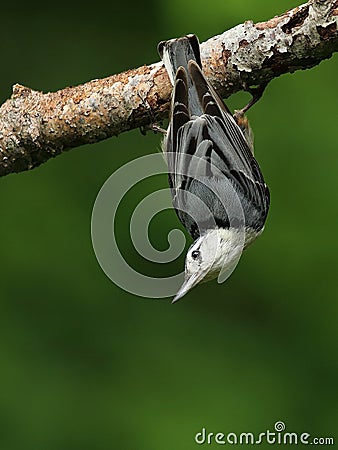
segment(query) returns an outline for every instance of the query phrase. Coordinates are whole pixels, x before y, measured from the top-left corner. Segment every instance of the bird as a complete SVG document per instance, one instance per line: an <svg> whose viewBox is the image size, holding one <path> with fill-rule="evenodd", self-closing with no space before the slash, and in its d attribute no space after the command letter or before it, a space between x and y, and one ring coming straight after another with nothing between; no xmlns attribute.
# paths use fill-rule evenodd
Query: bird
<svg viewBox="0 0 338 450"><path fill-rule="evenodd" d="M244 113L247 107L233 115L203 74L199 41L196 35L190 34L179 38L162 41L158 44L158 51L166 69L173 87L168 128L162 143L162 148L167 162L169 183L174 208L180 221L194 240L186 254L184 282L174 298L173 303L180 299L199 283L208 281L225 274L227 279L236 265L244 249L263 232L270 204L270 194L257 161L254 156L252 133ZM250 107L257 99L253 99L249 104Z"/></svg>

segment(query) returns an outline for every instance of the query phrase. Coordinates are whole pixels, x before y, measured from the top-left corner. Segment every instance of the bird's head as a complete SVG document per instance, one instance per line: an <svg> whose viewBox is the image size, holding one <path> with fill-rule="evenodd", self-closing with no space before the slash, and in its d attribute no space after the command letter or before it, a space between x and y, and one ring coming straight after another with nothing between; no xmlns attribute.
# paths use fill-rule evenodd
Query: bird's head
<svg viewBox="0 0 338 450"><path fill-rule="evenodd" d="M218 229L209 230L195 241L188 250L185 263L185 280L177 294L173 300L174 303L181 298L196 285L201 282L208 281L217 277L221 271L228 271L231 273L238 261L244 246L244 242L243 233L234 229L230 229L216 228Z"/></svg>

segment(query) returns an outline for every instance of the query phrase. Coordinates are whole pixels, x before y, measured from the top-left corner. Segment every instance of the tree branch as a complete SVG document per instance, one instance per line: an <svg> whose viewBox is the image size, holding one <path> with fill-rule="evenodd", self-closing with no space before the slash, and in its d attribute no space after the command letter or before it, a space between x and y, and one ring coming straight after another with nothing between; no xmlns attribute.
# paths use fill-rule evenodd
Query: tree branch
<svg viewBox="0 0 338 450"><path fill-rule="evenodd" d="M74 87L69 87L53 93L42 93L17 84L13 86L13 95L0 108L0 176L33 168L66 150L88 143L93 143L131 129L148 125L153 117L159 121L168 115L171 85L161 62ZM255 24L249 20L201 44L203 68L207 77L221 96L226 97L233 93L251 86L263 84L284 73L313 67L323 60L331 57L333 52L338 51L338 0L312 0L268 21Z"/></svg>

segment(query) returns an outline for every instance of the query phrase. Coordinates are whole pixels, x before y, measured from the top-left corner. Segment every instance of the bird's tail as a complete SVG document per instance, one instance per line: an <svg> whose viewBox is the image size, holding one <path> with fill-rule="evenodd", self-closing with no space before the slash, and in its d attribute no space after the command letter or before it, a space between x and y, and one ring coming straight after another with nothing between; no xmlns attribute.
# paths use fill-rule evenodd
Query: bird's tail
<svg viewBox="0 0 338 450"><path fill-rule="evenodd" d="M158 51L167 71L172 84L175 85L176 73L181 66L187 74L188 87L189 109L191 115L201 115L202 111L199 99L194 85L189 75L188 65L191 60L197 63L198 66L202 69L200 54L200 48L197 36L190 34L189 35L175 39L160 42L158 45Z"/></svg>

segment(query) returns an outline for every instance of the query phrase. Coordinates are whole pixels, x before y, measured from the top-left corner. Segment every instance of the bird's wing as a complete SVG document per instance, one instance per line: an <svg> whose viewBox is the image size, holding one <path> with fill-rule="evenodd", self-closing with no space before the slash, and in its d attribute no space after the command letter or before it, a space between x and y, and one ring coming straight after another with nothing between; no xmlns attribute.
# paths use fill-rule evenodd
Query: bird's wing
<svg viewBox="0 0 338 450"><path fill-rule="evenodd" d="M269 192L262 175L260 169L244 136L242 131L223 102L204 77L198 65L191 59L188 69L203 112L202 116L191 116L188 101L188 89L187 74L185 69L179 68L176 74L172 108L172 113L167 141L169 178L172 191L174 205L181 220L191 234L195 234L192 229L192 219L188 217L190 211L195 211L198 205L192 205L184 191L193 192L201 198L212 212L219 209L218 201L210 193L214 185L220 186L219 182L224 177L231 182L239 197L245 213L246 225L259 229L263 227L269 207ZM220 226L229 226L229 220L225 213L222 217L218 218ZM198 184L196 180L204 178L204 185ZM222 194L227 195L226 189ZM188 212L183 214L180 210Z"/></svg>
<svg viewBox="0 0 338 450"><path fill-rule="evenodd" d="M200 68L192 59L189 63L189 72L197 92L198 97L208 124L204 133L204 138L213 141L213 151L211 154L211 162L229 178L237 189L242 193L244 197L258 209L260 210L265 221L269 206L270 197L268 188L265 182L259 166L253 154L251 146L253 142L248 142L241 129L224 103L205 78Z"/></svg>

